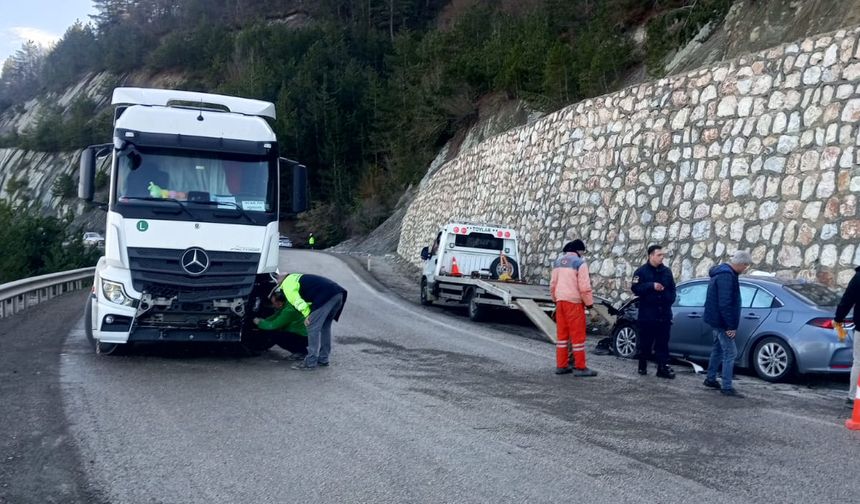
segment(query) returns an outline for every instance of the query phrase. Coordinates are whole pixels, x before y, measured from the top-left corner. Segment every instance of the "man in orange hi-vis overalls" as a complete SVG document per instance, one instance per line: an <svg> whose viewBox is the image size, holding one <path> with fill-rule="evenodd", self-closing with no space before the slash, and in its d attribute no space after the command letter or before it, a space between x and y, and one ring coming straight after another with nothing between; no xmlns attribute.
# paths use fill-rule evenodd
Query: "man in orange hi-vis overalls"
<svg viewBox="0 0 860 504"><path fill-rule="evenodd" d="M586 339L586 308L591 308L593 304L592 288L587 264L581 255L587 251L584 242L579 239L566 243L563 249L564 254L556 260L553 267L550 287L552 298L556 305L557 340L556 351L557 363L556 374L573 374L582 377L596 376L597 372L589 369L586 365L585 343ZM571 370L569 354L572 349L575 367Z"/></svg>

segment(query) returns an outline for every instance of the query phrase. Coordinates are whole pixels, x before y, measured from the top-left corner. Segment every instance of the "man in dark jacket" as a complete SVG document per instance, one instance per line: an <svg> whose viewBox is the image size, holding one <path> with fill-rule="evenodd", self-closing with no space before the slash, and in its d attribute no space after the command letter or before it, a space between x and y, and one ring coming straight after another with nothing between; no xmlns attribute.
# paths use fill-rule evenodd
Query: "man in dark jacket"
<svg viewBox="0 0 860 504"><path fill-rule="evenodd" d="M331 323L339 319L346 301L347 291L342 287L333 281L321 276L309 274L289 274L282 278L279 284L287 302L305 317L305 325L307 326L308 342L307 356L303 362L293 366L294 369L309 370L315 369L319 366L328 366L331 347Z"/></svg>
<svg viewBox="0 0 860 504"><path fill-rule="evenodd" d="M737 353L735 339L740 320L741 300L738 276L747 270L753 261L748 251L738 251L733 254L730 263L717 266L710 270L710 282L708 287L704 315L704 322L711 326L714 340L706 378L704 385L710 388L721 389L722 394L734 397L744 397L732 387L733 368ZM716 378L719 366L722 365L722 386Z"/></svg>
<svg viewBox="0 0 860 504"><path fill-rule="evenodd" d="M841 324L845 322L847 316L853 310L855 321L858 314L858 305L860 305L860 267L858 267L855 274L844 293L836 311L834 322ZM857 383L860 376L860 339L855 329L853 337L853 364L850 375L850 383L849 396L847 402L852 405L856 397Z"/></svg>
<svg viewBox="0 0 860 504"><path fill-rule="evenodd" d="M672 271L662 263L665 255L661 245L653 245L648 248L648 261L634 272L631 289L638 298L638 334L639 338L638 351L639 366L638 371L641 376L647 374L647 363L653 350L656 355L657 369L656 376L671 379L675 377L674 371L668 366L669 358L668 345L673 316L671 308L676 298L676 289Z"/></svg>

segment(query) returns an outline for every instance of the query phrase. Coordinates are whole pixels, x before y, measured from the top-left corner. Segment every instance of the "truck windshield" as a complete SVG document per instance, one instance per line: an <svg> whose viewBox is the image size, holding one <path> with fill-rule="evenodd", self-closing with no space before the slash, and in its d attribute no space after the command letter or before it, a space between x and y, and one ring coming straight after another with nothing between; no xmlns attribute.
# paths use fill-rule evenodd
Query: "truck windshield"
<svg viewBox="0 0 860 504"><path fill-rule="evenodd" d="M276 165L274 160L261 156L178 149L137 148L119 152L117 158L116 199L121 203L140 202L141 198L172 200L221 208L239 209L248 212L275 212L275 201Z"/></svg>

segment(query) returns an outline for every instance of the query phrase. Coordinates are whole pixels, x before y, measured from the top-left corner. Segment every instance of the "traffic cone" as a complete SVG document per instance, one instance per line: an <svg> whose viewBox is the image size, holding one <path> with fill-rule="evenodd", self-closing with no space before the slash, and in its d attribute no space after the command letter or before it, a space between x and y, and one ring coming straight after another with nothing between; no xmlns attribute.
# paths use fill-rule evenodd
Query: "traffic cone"
<svg viewBox="0 0 860 504"><path fill-rule="evenodd" d="M452 256L452 260L451 275L457 277L462 276L457 264L456 258Z"/></svg>
<svg viewBox="0 0 860 504"><path fill-rule="evenodd" d="M848 429L853 430L860 430L860 377L858 377L858 388L856 389L853 407L852 417L845 421L845 425Z"/></svg>

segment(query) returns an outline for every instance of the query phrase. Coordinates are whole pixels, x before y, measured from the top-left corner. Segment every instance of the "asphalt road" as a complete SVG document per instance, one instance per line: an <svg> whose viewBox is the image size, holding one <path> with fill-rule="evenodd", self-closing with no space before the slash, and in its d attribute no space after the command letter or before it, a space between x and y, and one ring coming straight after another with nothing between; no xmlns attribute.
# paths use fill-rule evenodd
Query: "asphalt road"
<svg viewBox="0 0 860 504"><path fill-rule="evenodd" d="M414 305L375 288L371 280L333 256L290 250L282 254L282 270L323 273L345 286L351 293L341 323L334 326L335 342L331 368L307 372L291 370L279 349L249 358L233 347L141 348L126 356L96 356L87 345L80 320L68 334L58 376L67 427L76 441L64 466L79 460L85 474L77 484L111 503L318 502L559 502L571 499L593 502L856 502L860 496L856 465L860 457L860 436L841 425L849 410L842 405L843 392L792 385L770 385L745 376L736 385L749 397L733 400L701 387L701 378L683 369L673 382L638 376L630 361L589 355L591 366L602 373L592 380L553 375L553 346ZM87 502L87 496L78 492L64 502Z"/></svg>

